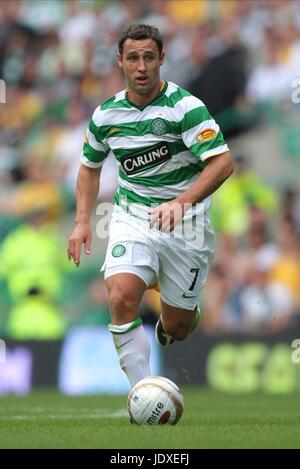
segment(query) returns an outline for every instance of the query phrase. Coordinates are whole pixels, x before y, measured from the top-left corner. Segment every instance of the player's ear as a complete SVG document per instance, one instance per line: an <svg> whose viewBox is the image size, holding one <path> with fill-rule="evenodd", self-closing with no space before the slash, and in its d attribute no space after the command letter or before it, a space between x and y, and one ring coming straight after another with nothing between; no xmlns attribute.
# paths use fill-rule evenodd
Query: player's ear
<svg viewBox="0 0 300 469"><path fill-rule="evenodd" d="M160 56L160 65L162 65L164 61L165 57L165 52L162 52Z"/></svg>
<svg viewBox="0 0 300 469"><path fill-rule="evenodd" d="M123 68L123 65L122 54L118 53L117 55L118 65L120 68Z"/></svg>

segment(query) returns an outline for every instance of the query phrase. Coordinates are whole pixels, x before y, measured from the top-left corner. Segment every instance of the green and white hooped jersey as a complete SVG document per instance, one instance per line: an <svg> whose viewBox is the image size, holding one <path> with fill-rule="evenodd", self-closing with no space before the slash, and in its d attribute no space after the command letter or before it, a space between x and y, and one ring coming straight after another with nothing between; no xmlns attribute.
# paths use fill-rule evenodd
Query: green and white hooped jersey
<svg viewBox="0 0 300 469"><path fill-rule="evenodd" d="M89 123L81 157L81 162L88 167L96 168L101 166L111 150L115 156L119 170L119 187L115 196L115 202L119 204L120 200L127 199L128 203L139 203L149 205L161 203L175 198L193 184L205 166L207 158L223 153L228 149L218 125L209 113L203 102L172 82L164 82L159 94L155 99L144 107L137 107L126 98L126 90L121 91L100 105L95 111Z"/></svg>

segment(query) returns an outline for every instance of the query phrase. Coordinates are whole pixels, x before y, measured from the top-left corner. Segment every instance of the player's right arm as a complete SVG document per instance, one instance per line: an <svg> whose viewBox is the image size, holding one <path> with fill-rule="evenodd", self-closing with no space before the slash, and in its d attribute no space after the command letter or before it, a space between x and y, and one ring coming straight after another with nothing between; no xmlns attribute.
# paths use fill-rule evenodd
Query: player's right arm
<svg viewBox="0 0 300 469"><path fill-rule="evenodd" d="M77 179L76 194L76 209L75 226L68 243L68 257L70 261L72 258L76 266L79 267L80 263L81 247L83 243L85 246L85 253L90 255L91 248L92 234L90 222L92 209L97 198L99 190L99 183L101 171L101 167L95 168L91 168L82 164L81 164Z"/></svg>
<svg viewBox="0 0 300 469"><path fill-rule="evenodd" d="M97 107L89 123L85 137L81 157L81 164L77 178L76 195L76 208L75 227L68 243L68 257L70 261L72 258L76 266L79 267L80 263L81 245L85 244L85 254L90 254L92 236L90 222L91 214L93 206L97 198L99 190L99 183L102 165L109 153L110 149L104 138L101 128L103 121L100 107Z"/></svg>
<svg viewBox="0 0 300 469"><path fill-rule="evenodd" d="M93 114L86 132L81 157L81 164L77 178L76 195L76 208L75 227L69 239L67 252L69 260L73 259L76 266L79 267L80 263L81 245L85 244L85 253L90 254L92 235L90 223L91 214L93 206L97 198L99 190L99 183L102 166L110 150L108 145L105 141L101 128L103 122L101 108L98 106Z"/></svg>

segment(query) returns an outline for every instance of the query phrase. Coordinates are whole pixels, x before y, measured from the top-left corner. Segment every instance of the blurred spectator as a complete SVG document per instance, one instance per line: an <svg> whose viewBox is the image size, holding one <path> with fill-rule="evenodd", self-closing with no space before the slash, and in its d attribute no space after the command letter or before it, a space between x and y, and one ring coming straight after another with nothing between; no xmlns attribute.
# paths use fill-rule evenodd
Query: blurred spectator
<svg viewBox="0 0 300 469"><path fill-rule="evenodd" d="M275 190L259 178L254 172L249 169L249 162L244 155L239 155L234 158L234 166L235 170L232 176L214 195L211 213L214 227L217 231L234 235L240 236L246 233L249 227L251 222L256 223L259 216L270 218L274 216L278 207L278 198Z"/></svg>
<svg viewBox="0 0 300 469"><path fill-rule="evenodd" d="M33 290L49 297L58 300L63 291L64 287L64 276L66 271L70 269L70 265L66 258L64 244L55 225L45 224L45 213L36 211L27 216L27 222L18 226L15 230L10 232L3 241L0 247L0 275L7 283L9 293L13 302L27 296Z"/></svg>
<svg viewBox="0 0 300 469"><path fill-rule="evenodd" d="M9 312L8 319L5 330L5 336L14 340L58 340L64 337L66 330L66 324L63 311L53 302L39 294L36 294L32 291L30 295L12 307Z"/></svg>
<svg viewBox="0 0 300 469"><path fill-rule="evenodd" d="M62 43L68 43L73 44L77 47L80 47L87 39L91 39L95 33L97 26L97 20L95 15L90 7L94 4L90 3L85 5L74 0L70 0L64 4L67 8L67 17L65 22L60 26L59 33L60 39Z"/></svg>
<svg viewBox="0 0 300 469"><path fill-rule="evenodd" d="M279 251L278 255L272 264L269 275L271 280L275 282L279 282L287 288L297 306L297 307L300 312L300 292L299 288L300 268L300 234L292 220L284 220L280 223L277 236L277 240Z"/></svg>
<svg viewBox="0 0 300 469"><path fill-rule="evenodd" d="M240 42L237 31L237 25L235 21L227 19L220 30L216 24L207 38L203 37L200 30L200 34L195 36L191 49L192 53L196 54L197 60L195 63L199 71L197 76L188 84L188 90L193 94L203 100L212 115L217 118L221 129L226 137L237 134L240 129L239 127L240 121L234 122L234 113L232 124L228 128L228 119L231 117L227 114L222 118L222 113L238 106L240 101L244 101L244 96L246 84L246 74L247 52L243 45Z"/></svg>
<svg viewBox="0 0 300 469"><path fill-rule="evenodd" d="M56 219L63 213L64 207L63 195L57 183L49 173L49 167L39 158L35 158L26 162L25 166L15 168L11 173L12 178L18 178L18 183L10 188L2 197L0 204L0 215L5 214L17 217L24 217L34 215L43 212L43 217L48 221L52 221Z"/></svg>
<svg viewBox="0 0 300 469"><path fill-rule="evenodd" d="M82 143L84 138L88 122L84 117L84 110L81 103L74 100L69 105L67 109L66 123L63 128L63 132L57 138L52 158L57 172L57 177L62 183L66 185L68 190L74 195L76 185L76 180L80 164L79 158L74 158L74 155L80 155L82 147Z"/></svg>
<svg viewBox="0 0 300 469"><path fill-rule="evenodd" d="M202 314L201 327L206 333L217 333L235 330L231 323L228 324L228 320L226 319L225 314L227 303L231 289L230 288L230 281L226 270L219 264L215 263L212 267L204 289L201 307ZM236 323L235 319L234 323Z"/></svg>
<svg viewBox="0 0 300 469"><path fill-rule="evenodd" d="M264 63L257 65L251 73L249 79L247 86L247 95L250 101L255 102L278 101L288 99L291 93L291 85L295 77L295 73L294 66L288 63L286 57L283 53L283 40L271 29L266 31L266 38L265 42L266 52Z"/></svg>
<svg viewBox="0 0 300 469"><path fill-rule="evenodd" d="M240 292L239 299L241 313L242 327L243 331L261 333L278 331L288 324L289 320L294 312L294 304L292 296L287 287L281 282L270 281L268 270L258 264L253 266L248 275L248 282Z"/></svg>
<svg viewBox="0 0 300 469"><path fill-rule="evenodd" d="M66 325L65 316L59 305L65 286L66 272L71 268L66 259L64 245L56 227L45 223L48 217L48 212L41 209L27 214L27 222L18 226L7 235L0 246L0 278L5 282L8 293L10 308L5 333L8 337L21 340L28 339L60 339L64 334Z"/></svg>
<svg viewBox="0 0 300 469"><path fill-rule="evenodd" d="M283 189L281 200L282 202L281 207L282 219L290 222L295 225L295 229L300 233L300 203L298 191L295 187L287 187Z"/></svg>
<svg viewBox="0 0 300 469"><path fill-rule="evenodd" d="M170 0L168 3L168 8L171 16L173 20L180 23L187 24L190 26L194 24L200 23L206 20L208 16L209 12L209 1L203 0L196 2L192 0L187 0L183 3L175 0Z"/></svg>

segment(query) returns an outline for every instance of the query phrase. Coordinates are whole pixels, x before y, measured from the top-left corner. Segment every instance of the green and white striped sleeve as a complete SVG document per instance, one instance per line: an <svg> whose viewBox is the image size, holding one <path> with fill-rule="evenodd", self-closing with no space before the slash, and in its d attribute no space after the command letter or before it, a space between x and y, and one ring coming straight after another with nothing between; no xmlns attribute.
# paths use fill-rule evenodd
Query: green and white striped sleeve
<svg viewBox="0 0 300 469"><path fill-rule="evenodd" d="M101 138L101 125L97 125L99 122L99 115L101 111L98 107L94 113L89 123L85 137L81 157L81 162L82 164L91 168L96 168L101 167L109 153L110 149L108 145Z"/></svg>
<svg viewBox="0 0 300 469"><path fill-rule="evenodd" d="M183 119L179 122L182 138L184 143L194 155L204 161L208 158L225 152L229 150L218 125L209 113L203 102L197 98L193 96L189 101L189 105L186 107Z"/></svg>

